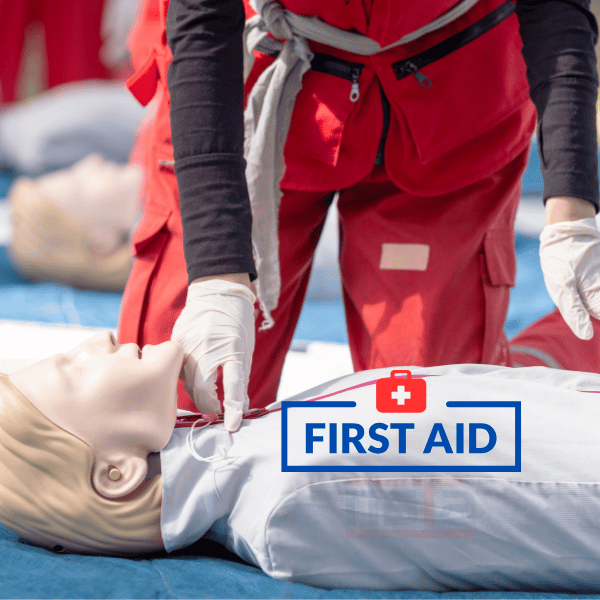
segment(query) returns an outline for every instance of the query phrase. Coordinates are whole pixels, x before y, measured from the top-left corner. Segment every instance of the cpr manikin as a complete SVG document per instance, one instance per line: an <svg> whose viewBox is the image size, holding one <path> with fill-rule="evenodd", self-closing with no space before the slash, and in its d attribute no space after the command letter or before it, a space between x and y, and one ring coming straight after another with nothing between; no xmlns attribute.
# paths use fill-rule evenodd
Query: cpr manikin
<svg viewBox="0 0 600 600"><path fill-rule="evenodd" d="M274 411L253 420L246 418L236 433L227 432L221 423L198 428L176 426L176 386L183 359L182 349L171 341L157 346L116 345L111 335L99 335L71 351L0 379L0 523L46 548L97 554L138 554L163 548L170 551L187 546L206 534L274 577L323 587L403 589L439 591L480 589L591 592L600 590L600 441L597 435L600 407L596 393L600 390L600 375L539 368L514 369L480 364L413 369L413 375L427 376L427 401L432 421L439 419L437 407L449 400L520 401L522 417L521 471L514 472L359 472L364 455L339 452L330 456L331 466L353 466L352 472L281 472L281 412ZM357 403L357 422L369 425L374 381L390 375L389 369L355 373L299 395L296 400L353 398ZM423 468L440 463L440 447L418 459ZM367 458L388 469L399 458L373 454ZM490 408L472 408L471 422L486 422ZM454 464L467 465L474 459L466 453L453 455ZM500 452L510 451L499 439ZM387 423L391 415L379 415Z"/></svg>
<svg viewBox="0 0 600 600"><path fill-rule="evenodd" d="M135 344L119 346L110 332L89 339L68 353L54 356L7 377L2 377L1 396L3 437L16 445L8 452L7 444L3 449L3 466L10 480L3 480L12 493L18 495L26 488L40 492L40 505L32 510L31 518L41 519L39 511L49 519L40 531L29 534L19 507L5 523L43 545L58 546L86 552L107 552L130 553L162 548L159 527L160 497L160 478L147 482L148 454L159 451L167 442L172 431L176 413L176 383L183 357L180 346L172 342L146 347L143 355ZM12 428L26 424L20 436L13 436ZM89 532L88 525L99 533L97 540ZM55 478L45 476L47 470L54 471ZM54 522L53 510L59 518ZM83 529L83 540L78 534ZM2 504L6 501L6 488Z"/></svg>

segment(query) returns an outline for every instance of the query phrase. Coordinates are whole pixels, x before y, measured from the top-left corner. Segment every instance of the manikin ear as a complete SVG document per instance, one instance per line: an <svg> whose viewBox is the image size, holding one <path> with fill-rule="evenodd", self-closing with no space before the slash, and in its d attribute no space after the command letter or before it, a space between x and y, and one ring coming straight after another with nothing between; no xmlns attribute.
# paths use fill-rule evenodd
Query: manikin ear
<svg viewBox="0 0 600 600"><path fill-rule="evenodd" d="M120 455L120 456L108 458L104 457L96 457L95 463L92 472L92 482L97 492L104 497L112 499L121 498L133 492L144 482L148 469L147 458L134 455Z"/></svg>

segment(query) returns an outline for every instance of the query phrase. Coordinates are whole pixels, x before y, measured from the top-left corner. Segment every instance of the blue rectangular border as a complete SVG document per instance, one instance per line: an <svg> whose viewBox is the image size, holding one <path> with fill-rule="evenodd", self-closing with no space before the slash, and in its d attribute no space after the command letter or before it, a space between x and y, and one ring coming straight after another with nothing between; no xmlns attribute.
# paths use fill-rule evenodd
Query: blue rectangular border
<svg viewBox="0 0 600 600"><path fill-rule="evenodd" d="M463 466L459 465L453 466L415 466L407 465L382 467L356 466L358 467L344 466L337 467L331 466L290 466L287 462L288 458L287 454L288 432L287 428L288 420L288 409L294 407L337 407L341 408L357 406L355 401L281 401L282 455L282 472L521 472L521 401L450 401L446 403L446 407L498 407L515 409L515 464L502 466Z"/></svg>

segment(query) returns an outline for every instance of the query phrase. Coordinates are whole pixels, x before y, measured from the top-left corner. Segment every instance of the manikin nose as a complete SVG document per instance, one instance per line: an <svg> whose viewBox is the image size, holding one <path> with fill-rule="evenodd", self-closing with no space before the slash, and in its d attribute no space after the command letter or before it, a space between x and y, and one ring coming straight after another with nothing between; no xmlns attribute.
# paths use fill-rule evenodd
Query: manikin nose
<svg viewBox="0 0 600 600"><path fill-rule="evenodd" d="M109 353L116 351L120 347L114 335L111 331L104 331L95 335L85 342L83 343L83 347L88 350L94 350Z"/></svg>

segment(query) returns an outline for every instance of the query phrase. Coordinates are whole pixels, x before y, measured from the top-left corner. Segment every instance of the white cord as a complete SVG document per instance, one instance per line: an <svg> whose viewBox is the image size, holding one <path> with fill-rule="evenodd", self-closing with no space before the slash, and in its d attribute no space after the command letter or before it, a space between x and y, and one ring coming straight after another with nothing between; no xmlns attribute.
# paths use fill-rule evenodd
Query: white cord
<svg viewBox="0 0 600 600"><path fill-rule="evenodd" d="M206 426L206 422L202 418L195 421L189 431L186 437L186 443L190 452L195 459L201 462L219 462L224 460L236 458L236 457L227 455L229 449L221 445L217 447L216 452L213 456L207 457L201 456L195 449L193 445L193 432L195 427L201 422ZM232 436L231 432L228 432L229 436L229 445L231 448Z"/></svg>

